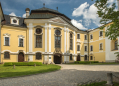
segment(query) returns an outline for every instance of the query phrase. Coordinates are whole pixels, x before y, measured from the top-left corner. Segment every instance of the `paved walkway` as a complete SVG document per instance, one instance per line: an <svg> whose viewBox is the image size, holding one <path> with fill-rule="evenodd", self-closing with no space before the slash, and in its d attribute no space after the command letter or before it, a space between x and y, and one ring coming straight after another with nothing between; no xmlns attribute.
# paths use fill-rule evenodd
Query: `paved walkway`
<svg viewBox="0 0 119 86"><path fill-rule="evenodd" d="M117 71L117 68L119 71L119 65L109 65L105 66L99 65L101 66L95 65L97 66L92 65L88 66L90 65L67 65L61 64L62 68L63 67L62 69L58 71L52 72L41 74L34 75L22 77L14 78L0 79L0 86L77 86L77 83L84 82L86 82L90 80L94 80L100 78L101 80L105 80L107 79L106 75L112 68L112 71ZM113 72L113 74L119 76L119 72ZM104 70L110 70L108 71L102 71ZM97 69L96 70L96 71L93 70ZM91 70L86 70L89 69Z"/></svg>

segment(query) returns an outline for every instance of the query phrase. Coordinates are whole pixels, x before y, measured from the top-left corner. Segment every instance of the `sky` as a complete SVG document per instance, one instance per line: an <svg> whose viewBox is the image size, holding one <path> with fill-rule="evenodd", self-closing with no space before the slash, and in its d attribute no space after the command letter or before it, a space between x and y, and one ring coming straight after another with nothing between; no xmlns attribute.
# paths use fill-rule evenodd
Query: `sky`
<svg viewBox="0 0 119 86"><path fill-rule="evenodd" d="M45 3L45 7L48 8L52 9L57 10L56 7L58 7L58 11L63 14L64 14L71 19L72 24L81 30L84 30L93 29L97 28L101 26L100 21L101 18L99 18L97 13L97 9L94 5L94 4L96 0L67 0L0 0L2 7L4 15L5 14L14 16L23 17L25 18L26 14L25 10L26 8L30 8L30 10L33 10L38 9L43 7L43 3ZM111 4L116 3L116 6L115 11L119 10L118 9L117 0L108 0L109 6L110 8L111 6Z"/></svg>

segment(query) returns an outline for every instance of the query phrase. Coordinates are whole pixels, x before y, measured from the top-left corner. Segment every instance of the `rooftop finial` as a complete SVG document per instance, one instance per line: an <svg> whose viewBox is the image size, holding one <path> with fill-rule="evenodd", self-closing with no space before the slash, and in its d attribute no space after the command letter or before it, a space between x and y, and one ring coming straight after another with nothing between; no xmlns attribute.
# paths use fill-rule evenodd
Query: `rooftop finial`
<svg viewBox="0 0 119 86"><path fill-rule="evenodd" d="M58 12L58 8L57 6L57 10Z"/></svg>
<svg viewBox="0 0 119 86"><path fill-rule="evenodd" d="M43 3L43 7L45 7L45 3Z"/></svg>

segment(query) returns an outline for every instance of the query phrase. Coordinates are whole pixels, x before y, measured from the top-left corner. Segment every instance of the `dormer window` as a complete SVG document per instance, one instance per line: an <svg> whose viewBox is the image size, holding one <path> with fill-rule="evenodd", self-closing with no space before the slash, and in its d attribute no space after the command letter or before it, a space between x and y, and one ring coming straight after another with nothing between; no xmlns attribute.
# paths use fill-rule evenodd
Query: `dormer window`
<svg viewBox="0 0 119 86"><path fill-rule="evenodd" d="M12 25L13 24L19 25L19 21L18 23L19 19L15 17L11 17L11 21L10 19Z"/></svg>

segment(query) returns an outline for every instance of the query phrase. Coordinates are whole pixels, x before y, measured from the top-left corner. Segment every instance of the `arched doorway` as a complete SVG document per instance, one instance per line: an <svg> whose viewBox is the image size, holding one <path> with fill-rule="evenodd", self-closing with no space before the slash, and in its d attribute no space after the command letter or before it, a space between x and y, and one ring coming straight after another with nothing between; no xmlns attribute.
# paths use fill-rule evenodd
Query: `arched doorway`
<svg viewBox="0 0 119 86"><path fill-rule="evenodd" d="M62 60L62 55L60 54L54 54L54 63L57 64L61 64Z"/></svg>
<svg viewBox="0 0 119 86"><path fill-rule="evenodd" d="M18 62L23 62L24 60L24 56L23 52L20 52L18 55Z"/></svg>
<svg viewBox="0 0 119 86"><path fill-rule="evenodd" d="M80 61L80 55L77 56L77 61Z"/></svg>

